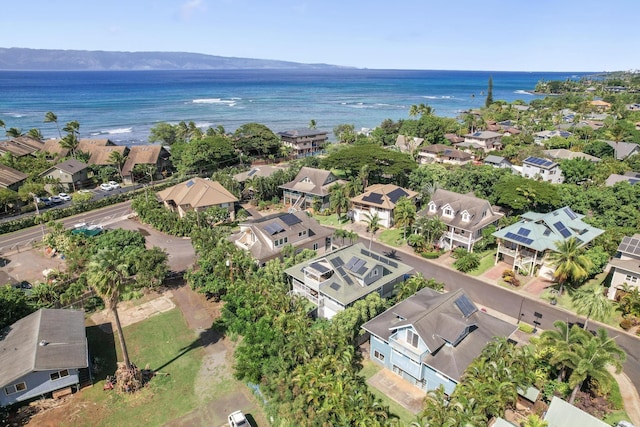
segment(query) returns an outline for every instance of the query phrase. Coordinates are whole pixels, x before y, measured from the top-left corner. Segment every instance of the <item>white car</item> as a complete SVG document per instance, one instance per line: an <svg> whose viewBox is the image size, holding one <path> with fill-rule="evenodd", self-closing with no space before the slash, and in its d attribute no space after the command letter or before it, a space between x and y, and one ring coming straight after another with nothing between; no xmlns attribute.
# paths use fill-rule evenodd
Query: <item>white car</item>
<svg viewBox="0 0 640 427"><path fill-rule="evenodd" d="M112 186L112 189L116 189L120 188L120 184L114 181L109 181L108 184Z"/></svg>
<svg viewBox="0 0 640 427"><path fill-rule="evenodd" d="M228 417L229 426L232 427L240 427L251 426L242 412L238 410L230 414Z"/></svg>
<svg viewBox="0 0 640 427"><path fill-rule="evenodd" d="M63 201L71 201L71 196L66 193L59 193L58 197Z"/></svg>
<svg viewBox="0 0 640 427"><path fill-rule="evenodd" d="M54 204L58 204L63 202L63 200L58 196L52 196L50 199L50 201Z"/></svg>
<svg viewBox="0 0 640 427"><path fill-rule="evenodd" d="M100 184L100 189L104 191L110 191L114 190L114 187L109 183L104 183Z"/></svg>

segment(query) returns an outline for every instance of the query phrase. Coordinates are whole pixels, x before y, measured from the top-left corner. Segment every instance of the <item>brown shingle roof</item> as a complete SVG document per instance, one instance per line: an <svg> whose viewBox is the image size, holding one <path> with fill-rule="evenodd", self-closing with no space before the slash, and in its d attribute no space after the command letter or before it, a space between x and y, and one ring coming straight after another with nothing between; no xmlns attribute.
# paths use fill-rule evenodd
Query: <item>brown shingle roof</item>
<svg viewBox="0 0 640 427"><path fill-rule="evenodd" d="M124 156L128 154L129 148L125 146L100 146L93 148L88 162L89 164L102 165L110 165L112 164L109 158L113 152L120 152Z"/></svg>
<svg viewBox="0 0 640 427"><path fill-rule="evenodd" d="M24 173L4 165L0 163L0 187L6 188L18 182L25 180L29 176Z"/></svg>
<svg viewBox="0 0 640 427"><path fill-rule="evenodd" d="M165 202L171 201L178 206L189 206L192 208L204 208L218 205L226 203L234 203L239 200L218 182L197 177L168 188L157 193L158 197Z"/></svg>
<svg viewBox="0 0 640 427"><path fill-rule="evenodd" d="M302 167L300 171L294 180L290 182L280 186L280 188L287 189L307 194L310 194L323 197L329 194L330 187L337 183L344 182L335 179L335 177L331 172L326 170L307 167Z"/></svg>
<svg viewBox="0 0 640 427"><path fill-rule="evenodd" d="M122 171L123 175L130 175L135 165L140 164L157 164L160 156L163 150L163 147L156 145L139 145L137 146L131 146L131 147Z"/></svg>
<svg viewBox="0 0 640 427"><path fill-rule="evenodd" d="M10 140L0 141L0 154L9 152L16 157L20 157L32 154L43 149L44 143L36 139L26 136L21 136L21 137L9 139Z"/></svg>

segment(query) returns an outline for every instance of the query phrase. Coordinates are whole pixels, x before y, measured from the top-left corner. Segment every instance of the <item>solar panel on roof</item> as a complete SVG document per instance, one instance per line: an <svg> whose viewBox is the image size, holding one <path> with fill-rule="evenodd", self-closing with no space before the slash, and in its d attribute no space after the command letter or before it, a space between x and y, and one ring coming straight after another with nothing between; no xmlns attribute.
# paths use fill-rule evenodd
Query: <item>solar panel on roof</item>
<svg viewBox="0 0 640 427"><path fill-rule="evenodd" d="M405 190L401 188L397 188L391 192L387 195L392 203L396 203L401 197L406 197L409 195L408 194Z"/></svg>
<svg viewBox="0 0 640 427"><path fill-rule="evenodd" d="M337 257L333 258L332 257L329 261L331 265L335 268L344 265L344 263L341 258Z"/></svg>
<svg viewBox="0 0 640 427"><path fill-rule="evenodd" d="M570 237L572 234L570 230L566 228L564 224L560 221L557 222L553 224L554 226L563 237L566 238Z"/></svg>
<svg viewBox="0 0 640 427"><path fill-rule="evenodd" d="M341 286L340 285L340 284L334 282L330 284L330 288L331 288L337 291L338 290L339 290Z"/></svg>
<svg viewBox="0 0 640 427"><path fill-rule="evenodd" d="M361 254L365 255L366 256L370 256L371 254L368 250L364 249L361 249Z"/></svg>
<svg viewBox="0 0 640 427"><path fill-rule="evenodd" d="M522 227L518 230L517 234L521 235L522 236L527 236L529 235L531 230Z"/></svg>
<svg viewBox="0 0 640 427"><path fill-rule="evenodd" d="M551 230L548 228L546 228L543 234L543 236L549 236L551 234Z"/></svg>
<svg viewBox="0 0 640 427"><path fill-rule="evenodd" d="M365 201L376 204L381 204L383 200L383 196L379 193L371 193L365 196L364 196L362 200Z"/></svg>
<svg viewBox="0 0 640 427"><path fill-rule="evenodd" d="M398 266L398 264L396 262L388 260L387 264L393 268L397 268Z"/></svg>
<svg viewBox="0 0 640 427"><path fill-rule="evenodd" d="M286 214L281 216L280 218L286 225L291 226L302 222L302 220L293 214L288 213Z"/></svg>
<svg viewBox="0 0 640 427"><path fill-rule="evenodd" d="M323 274L331 270L318 262L314 262L310 264L310 267L314 269L320 273Z"/></svg>
<svg viewBox="0 0 640 427"><path fill-rule="evenodd" d="M189 180L185 185L187 186L185 187L192 187L190 186L194 185L195 182L193 180Z"/></svg>
<svg viewBox="0 0 640 427"><path fill-rule="evenodd" d="M354 267L353 266L355 263L359 258L352 256L346 264L345 267L346 268L350 270Z"/></svg>
<svg viewBox="0 0 640 427"><path fill-rule="evenodd" d="M357 271L361 269L366 263L364 260L358 258L356 262L354 264L352 268L352 271Z"/></svg>
<svg viewBox="0 0 640 427"><path fill-rule="evenodd" d="M258 172L258 169L253 169L249 171L247 176L249 177L253 175Z"/></svg>
<svg viewBox="0 0 640 427"><path fill-rule="evenodd" d="M571 208L566 207L563 209L565 213L569 216L569 218L573 220L577 218L577 214L570 209Z"/></svg>
<svg viewBox="0 0 640 427"><path fill-rule="evenodd" d="M469 300L467 296L463 294L454 301L456 305L460 310L465 318L477 311L477 309L473 303Z"/></svg>
<svg viewBox="0 0 640 427"><path fill-rule="evenodd" d="M272 235L276 234L285 230L279 223L273 223L267 224L264 228L266 231Z"/></svg>
<svg viewBox="0 0 640 427"><path fill-rule="evenodd" d="M345 281L347 284L351 285L354 283L352 279L350 277L344 270L342 267L337 267L336 269L337 271Z"/></svg>
<svg viewBox="0 0 640 427"><path fill-rule="evenodd" d="M532 239L522 236L509 232L508 231L505 235L506 239L510 239L526 245L531 245L529 244L533 243L533 239Z"/></svg>

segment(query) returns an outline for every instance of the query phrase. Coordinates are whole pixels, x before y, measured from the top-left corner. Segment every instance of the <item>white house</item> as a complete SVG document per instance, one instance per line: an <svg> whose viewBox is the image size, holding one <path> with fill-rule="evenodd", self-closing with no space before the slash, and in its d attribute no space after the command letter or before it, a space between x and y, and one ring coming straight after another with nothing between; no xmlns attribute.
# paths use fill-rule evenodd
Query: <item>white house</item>
<svg viewBox="0 0 640 427"><path fill-rule="evenodd" d="M536 179L552 183L562 183L564 180L560 166L556 163L547 159L530 156L523 161L522 172L522 177Z"/></svg>

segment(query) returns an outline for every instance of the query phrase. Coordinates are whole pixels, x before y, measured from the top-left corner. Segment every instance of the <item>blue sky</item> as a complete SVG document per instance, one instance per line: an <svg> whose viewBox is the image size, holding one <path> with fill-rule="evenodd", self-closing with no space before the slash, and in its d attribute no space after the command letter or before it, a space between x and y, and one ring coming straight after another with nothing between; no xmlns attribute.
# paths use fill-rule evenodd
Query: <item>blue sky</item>
<svg viewBox="0 0 640 427"><path fill-rule="evenodd" d="M122 51L181 51L227 56L283 60L306 63L324 63L364 68L535 71L606 71L640 69L638 49L640 42L637 20L640 15L640 0L611 0L607 2L588 0L400 0L313 0L19 0L2 6L0 32L0 47L12 47Z"/></svg>

